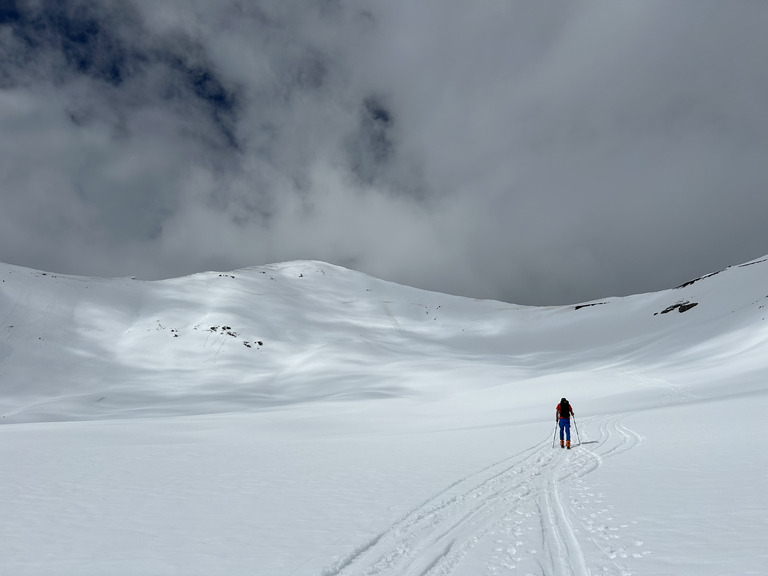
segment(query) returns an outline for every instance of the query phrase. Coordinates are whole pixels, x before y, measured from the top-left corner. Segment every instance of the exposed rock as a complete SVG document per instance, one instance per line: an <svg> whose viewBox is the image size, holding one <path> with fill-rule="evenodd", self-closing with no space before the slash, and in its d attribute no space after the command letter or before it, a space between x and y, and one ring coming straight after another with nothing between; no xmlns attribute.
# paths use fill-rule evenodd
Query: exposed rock
<svg viewBox="0 0 768 576"><path fill-rule="evenodd" d="M597 302L599 303L584 304L578 305L573 309L578 310L584 308L596 306L603 305L607 304L607 302Z"/></svg>
<svg viewBox="0 0 768 576"><path fill-rule="evenodd" d="M665 314L670 312L676 309L681 313L685 312L693 308L699 304L695 302L683 301L685 302L679 302L673 305L668 307L661 312L661 314ZM658 313L653 314L657 315Z"/></svg>

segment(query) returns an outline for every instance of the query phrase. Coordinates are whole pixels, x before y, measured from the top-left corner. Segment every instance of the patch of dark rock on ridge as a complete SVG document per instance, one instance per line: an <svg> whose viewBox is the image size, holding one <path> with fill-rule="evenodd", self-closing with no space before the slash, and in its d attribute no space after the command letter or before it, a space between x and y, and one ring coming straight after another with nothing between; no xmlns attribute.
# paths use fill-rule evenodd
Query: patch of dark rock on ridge
<svg viewBox="0 0 768 576"><path fill-rule="evenodd" d="M726 269L711 273L689 281L675 288L676 289L683 288L691 285L699 281L716 275L733 267L728 267ZM768 258L763 259L738 265L737 267L747 267L766 262L768 262Z"/></svg>
<svg viewBox="0 0 768 576"><path fill-rule="evenodd" d="M716 275L722 272L731 268L731 267L726 268L726 269L711 273L689 281L675 288L676 289L683 288L691 285L699 281ZM764 258L753 262L743 263L735 267L747 267L766 262L768 262L768 258Z"/></svg>
<svg viewBox="0 0 768 576"><path fill-rule="evenodd" d="M578 305L574 307L574 310L578 310L584 308L598 306L608 304L607 302L596 302L598 303L582 304Z"/></svg>
<svg viewBox="0 0 768 576"><path fill-rule="evenodd" d="M738 267L746 267L762 263L768 261L768 257L767 259L763 259L752 262L747 263L738 265Z"/></svg>
<svg viewBox="0 0 768 576"><path fill-rule="evenodd" d="M676 309L681 313L685 312L693 308L699 304L695 302L683 301L685 302L680 302L668 307L660 312L662 314L666 314ZM660 313L655 313L654 315L658 315Z"/></svg>
<svg viewBox="0 0 768 576"><path fill-rule="evenodd" d="M704 279L709 278L718 274L723 271L719 271L717 272L711 273L700 277L689 281L675 288L676 289L684 288Z"/></svg>

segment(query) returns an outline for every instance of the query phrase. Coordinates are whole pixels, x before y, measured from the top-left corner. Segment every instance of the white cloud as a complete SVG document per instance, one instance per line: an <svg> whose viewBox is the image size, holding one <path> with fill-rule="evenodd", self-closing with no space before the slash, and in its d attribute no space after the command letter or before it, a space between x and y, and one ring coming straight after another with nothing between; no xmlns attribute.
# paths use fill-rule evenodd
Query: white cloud
<svg viewBox="0 0 768 576"><path fill-rule="evenodd" d="M17 3L17 18L0 23L0 135L2 195L0 260L62 272L160 277L298 258L324 259L401 282L442 291L528 303L558 303L657 289L765 253L768 234L758 215L766 213L768 118L763 111L768 78L760 59L768 47L764 33L768 9L758 4L723 6L693 2L596 5L496 4L471 7L461 2L217 2L142 1L129 4L99 2Z"/></svg>

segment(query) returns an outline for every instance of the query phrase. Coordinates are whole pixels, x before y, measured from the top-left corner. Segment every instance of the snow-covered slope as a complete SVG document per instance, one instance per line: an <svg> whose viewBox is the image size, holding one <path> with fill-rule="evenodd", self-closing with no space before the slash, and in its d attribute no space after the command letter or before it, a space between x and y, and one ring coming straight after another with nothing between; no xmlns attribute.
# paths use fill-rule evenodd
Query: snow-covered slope
<svg viewBox="0 0 768 576"><path fill-rule="evenodd" d="M0 574L266 574L342 576L361 574L759 574L767 566L766 527L768 462L758 434L767 409L768 258L739 265L668 291L559 307L539 308L461 298L404 287L320 262L296 262L154 282L71 277L0 264L0 422L0 496L7 510L0 518ZM554 407L562 395L573 400L580 444L570 452L552 448Z"/></svg>
<svg viewBox="0 0 768 576"><path fill-rule="evenodd" d="M716 370L723 359L738 353L741 361L727 367L728 373L752 369L752 360L744 366L744 354L760 356L768 330L765 323L768 288L768 261L737 267L678 289L575 306L530 309L493 301L475 301L400 286L320 262L296 262L224 273L208 273L158 282L69 277L4 265L0 269L0 360L0 377L5 388L0 411L8 422L115 417L122 415L184 414L235 411L323 399L356 399L413 395L439 397L461 391L507 384L517 387L527 378L578 370L584 372L629 369L636 364L655 367ZM695 396L706 397L726 391L697 388ZM687 310L663 311L680 303L698 304Z"/></svg>

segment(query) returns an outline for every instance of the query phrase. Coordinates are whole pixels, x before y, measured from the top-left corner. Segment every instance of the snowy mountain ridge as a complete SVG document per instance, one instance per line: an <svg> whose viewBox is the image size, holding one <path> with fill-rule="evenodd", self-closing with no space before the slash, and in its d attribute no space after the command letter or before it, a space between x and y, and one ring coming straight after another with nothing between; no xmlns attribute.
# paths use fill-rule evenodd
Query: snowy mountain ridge
<svg viewBox="0 0 768 576"><path fill-rule="evenodd" d="M506 382L577 367L584 371L643 362L684 364L686 356L707 348L715 358L720 343L736 340L741 354L759 353L767 337L768 263L764 257L661 292L560 307L529 307L457 297L401 286L323 262L299 261L227 272L209 272L171 280L145 281L64 276L7 265L0 266L0 375L6 391L0 409L4 422L59 420L234 411L320 400L452 394L436 384L442 374L484 366L485 382L470 379L465 385L469 390ZM391 364L410 367L411 378L403 378L403 369L388 373Z"/></svg>

